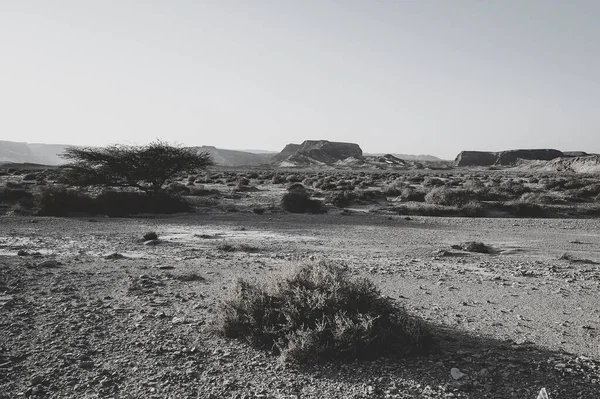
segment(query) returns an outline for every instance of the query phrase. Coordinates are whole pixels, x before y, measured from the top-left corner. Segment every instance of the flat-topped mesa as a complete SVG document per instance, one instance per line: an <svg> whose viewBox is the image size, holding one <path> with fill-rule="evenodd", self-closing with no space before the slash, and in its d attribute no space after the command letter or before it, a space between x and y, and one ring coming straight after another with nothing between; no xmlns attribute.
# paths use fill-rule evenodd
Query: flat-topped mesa
<svg viewBox="0 0 600 399"><path fill-rule="evenodd" d="M517 150L503 151L499 153L495 164L504 166L516 164L518 160L538 160L547 161L564 156L563 152L553 149L521 149Z"/></svg>
<svg viewBox="0 0 600 399"><path fill-rule="evenodd" d="M281 163L301 165L322 164L330 165L345 159L350 158L362 159L363 153L359 145L354 143L332 142L325 140L308 140L299 145L293 144L288 144L281 153L274 157L274 162Z"/></svg>
<svg viewBox="0 0 600 399"><path fill-rule="evenodd" d="M287 144L281 152L273 157L273 162L281 162L285 160L296 153L300 147L300 145L298 144Z"/></svg>
<svg viewBox="0 0 600 399"><path fill-rule="evenodd" d="M497 152L473 151L463 151L455 158L455 166L509 166L517 164L519 160L537 160L546 161L566 156L563 152L553 149L519 149Z"/></svg>
<svg viewBox="0 0 600 399"><path fill-rule="evenodd" d="M454 162L456 166L490 166L494 165L497 159L498 153L494 152L476 151L461 151L456 158Z"/></svg>

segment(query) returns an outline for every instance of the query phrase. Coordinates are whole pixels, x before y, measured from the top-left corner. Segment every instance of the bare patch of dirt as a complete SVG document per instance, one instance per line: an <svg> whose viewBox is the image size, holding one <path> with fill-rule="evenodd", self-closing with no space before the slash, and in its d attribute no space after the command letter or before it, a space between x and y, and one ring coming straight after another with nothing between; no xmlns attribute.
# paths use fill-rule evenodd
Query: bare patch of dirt
<svg viewBox="0 0 600 399"><path fill-rule="evenodd" d="M31 397L352 398L534 398L543 386L552 398L592 398L600 393L600 270L594 262L600 261L600 223L594 220L468 219L413 217L409 220L399 217L356 213L350 217L339 215L262 215L240 212L150 219L77 219L2 217L0 223L0 398ZM218 304L229 285L239 277L264 279L276 271L324 258L347 266L353 275L370 277L386 294L432 325L439 340L439 351L426 357L312 365L301 369L283 367L271 354L216 335L211 324ZM456 251L457 256L445 256L436 250L471 241L480 241L496 249L493 254ZM139 239L147 231L156 231L161 244L146 247ZM219 247L225 244L260 250L223 252ZM48 260L59 261L59 267L27 267ZM588 263L559 258L565 253ZM16 256L19 249L39 256Z"/></svg>

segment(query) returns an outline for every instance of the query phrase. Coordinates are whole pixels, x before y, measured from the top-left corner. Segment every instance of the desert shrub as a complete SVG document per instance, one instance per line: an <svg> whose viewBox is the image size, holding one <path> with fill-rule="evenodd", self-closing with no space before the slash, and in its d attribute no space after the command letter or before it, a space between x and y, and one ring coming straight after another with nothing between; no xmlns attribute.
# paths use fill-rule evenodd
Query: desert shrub
<svg viewBox="0 0 600 399"><path fill-rule="evenodd" d="M101 214L117 217L143 213L163 213L168 214L182 212L189 212L191 209L188 203L180 197L169 195L165 193L159 193L155 195L150 195L143 193L131 192L106 191L95 197L91 196L77 190L70 190L63 187L51 186L42 191L37 200L39 210L38 214L44 216L67 216L73 214Z"/></svg>
<svg viewBox="0 0 600 399"><path fill-rule="evenodd" d="M157 233L153 231L148 231L150 232L146 232L142 237L142 240L145 241L158 240L158 235Z"/></svg>
<svg viewBox="0 0 600 399"><path fill-rule="evenodd" d="M599 195L600 195L600 184L590 184L578 189L573 192L573 196L576 198L585 199L591 199Z"/></svg>
<svg viewBox="0 0 600 399"><path fill-rule="evenodd" d="M406 179L410 182L416 184L421 183L426 179L424 177L419 175L414 175L416 176L410 176Z"/></svg>
<svg viewBox="0 0 600 399"><path fill-rule="evenodd" d="M189 187L189 193L186 195L195 196L199 196L218 195L220 192L216 189L207 189L203 186L197 186L193 187Z"/></svg>
<svg viewBox="0 0 600 399"><path fill-rule="evenodd" d="M461 243L463 244L453 246L453 248L458 249L460 249L468 252L483 253L491 253L493 252L492 248L481 242L475 241L468 241L470 242Z"/></svg>
<svg viewBox="0 0 600 399"><path fill-rule="evenodd" d="M38 179L38 175L34 173L27 173L29 174L25 174L22 179L24 180L22 181L34 181Z"/></svg>
<svg viewBox="0 0 600 399"><path fill-rule="evenodd" d="M188 187L180 183L175 182L170 184L166 187L166 192L172 195L189 194L190 190Z"/></svg>
<svg viewBox="0 0 600 399"><path fill-rule="evenodd" d="M332 193L329 197L329 202L334 206L339 208L343 208L349 206L351 202L355 199L354 193L347 191L336 192Z"/></svg>
<svg viewBox="0 0 600 399"><path fill-rule="evenodd" d="M408 183L400 179L396 179L390 183L383 188L382 190L385 196L394 197L401 195L403 189L408 186Z"/></svg>
<svg viewBox="0 0 600 399"><path fill-rule="evenodd" d="M288 191L292 191L299 190L304 191L306 188L302 183L296 182L288 185L287 188Z"/></svg>
<svg viewBox="0 0 600 399"><path fill-rule="evenodd" d="M29 191L23 188L13 188L5 187L0 189L0 202L15 203L21 201L29 201L33 199L33 194Z"/></svg>
<svg viewBox="0 0 600 399"><path fill-rule="evenodd" d="M301 176L293 174L292 175L288 175L285 179L286 182L291 183L301 182L303 180Z"/></svg>
<svg viewBox="0 0 600 399"><path fill-rule="evenodd" d="M473 199L472 195L469 191L465 190L457 189L451 189L447 187L434 187L430 192L426 194L425 199L425 203L432 204L448 206L460 206L464 205Z"/></svg>
<svg viewBox="0 0 600 399"><path fill-rule="evenodd" d="M430 216L446 217L463 216L463 212L457 207L432 204L411 202L410 203L401 204L393 209L398 212L399 215Z"/></svg>
<svg viewBox="0 0 600 399"><path fill-rule="evenodd" d="M407 202L424 202L425 200L425 193L419 190L417 190L411 187L406 187L408 188L404 188L399 196L402 201Z"/></svg>
<svg viewBox="0 0 600 399"><path fill-rule="evenodd" d="M286 181L285 177L280 174L274 174L271 180L272 182L272 184L281 184L286 182Z"/></svg>
<svg viewBox="0 0 600 399"><path fill-rule="evenodd" d="M517 198L523 194L532 190L521 182L510 180L506 180L500 184L500 189L506 194L513 198Z"/></svg>
<svg viewBox="0 0 600 399"><path fill-rule="evenodd" d="M546 193L534 192L525 193L519 198L519 202L523 203L540 204L554 204L564 202L564 200L562 200L558 197Z"/></svg>
<svg viewBox="0 0 600 399"><path fill-rule="evenodd" d="M39 209L38 214L42 216L66 216L77 213L96 214L96 207L93 198L86 194L77 190L71 190L61 187L52 186L43 190L37 200Z"/></svg>
<svg viewBox="0 0 600 399"><path fill-rule="evenodd" d="M296 190L287 192L282 198L282 205L285 210L292 213L325 213L322 202L318 200L312 199L308 192L301 190Z"/></svg>
<svg viewBox="0 0 600 399"><path fill-rule="evenodd" d="M25 186L24 184L10 181L7 181L5 185L6 188L13 189L24 188Z"/></svg>
<svg viewBox="0 0 600 399"><path fill-rule="evenodd" d="M238 185L243 186L248 186L250 184L250 180L248 178L244 177L243 177L238 180Z"/></svg>
<svg viewBox="0 0 600 399"><path fill-rule="evenodd" d="M474 200L467 203L460 208L462 212L465 216L472 217L481 217L486 215L486 212L485 208L481 202Z"/></svg>
<svg viewBox="0 0 600 399"><path fill-rule="evenodd" d="M237 282L231 295L222 302L217 323L218 330L227 337L243 339L259 348L274 349L285 363L305 363L316 360L368 358L426 353L433 345L432 335L423 322L411 316L387 297L383 297L373 283L366 279L351 279L346 271L332 264L304 265L287 276L280 277L269 286L256 284L243 280Z"/></svg>
<svg viewBox="0 0 600 399"><path fill-rule="evenodd" d="M482 189L486 186L484 184L481 180L473 178L463 182L462 185L463 188L469 190L475 190Z"/></svg>
<svg viewBox="0 0 600 399"><path fill-rule="evenodd" d="M428 187L440 187L445 185L445 183L442 179L434 177L428 177L423 180L423 186Z"/></svg>
<svg viewBox="0 0 600 399"><path fill-rule="evenodd" d="M496 207L503 211L504 211L515 217L534 218L544 217L548 215L546 209L538 204L528 203L517 201L511 201L504 203L500 204L496 204Z"/></svg>
<svg viewBox="0 0 600 399"><path fill-rule="evenodd" d="M144 193L136 192L105 191L94 199L95 211L100 214L115 217L119 217L144 213L170 214L191 211L190 205L181 197L160 192L155 195L149 195Z"/></svg>

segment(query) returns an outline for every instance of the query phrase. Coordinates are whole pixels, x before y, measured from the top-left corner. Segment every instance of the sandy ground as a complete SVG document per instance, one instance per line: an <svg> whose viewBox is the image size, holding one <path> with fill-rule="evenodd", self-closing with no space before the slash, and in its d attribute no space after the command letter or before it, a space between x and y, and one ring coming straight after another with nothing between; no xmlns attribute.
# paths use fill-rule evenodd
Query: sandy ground
<svg viewBox="0 0 600 399"><path fill-rule="evenodd" d="M355 213L349 216L331 213L327 215L310 215L233 213L133 219L0 217L0 398L27 397L106 398L385 398L534 398L543 386L553 398L592 398L600 394L600 220L489 219L402 217ZM211 323L219 301L236 277L265 278L272 273L324 258L348 266L353 274L370 277L384 293L430 322L440 338L440 349L429 357L315 365L300 369L284 366L268 353L252 349L242 342L227 340L214 333ZM493 247L494 254L474 254L450 248L455 244L474 239ZM139 239L146 231L157 231L161 241L156 245L144 245ZM457 367L464 376L455 380L450 369ZM223 244L230 244L236 251L223 251Z"/></svg>

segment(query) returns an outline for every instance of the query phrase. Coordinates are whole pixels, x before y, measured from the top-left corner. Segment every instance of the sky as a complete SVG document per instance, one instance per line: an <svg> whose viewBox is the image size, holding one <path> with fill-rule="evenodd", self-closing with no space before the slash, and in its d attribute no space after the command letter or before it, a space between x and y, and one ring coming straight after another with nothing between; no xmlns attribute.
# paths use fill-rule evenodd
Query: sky
<svg viewBox="0 0 600 399"><path fill-rule="evenodd" d="M117 0L0 0L0 140L81 145L142 144L158 139L185 145L213 145L219 148L281 150L286 144L319 139L358 143L365 152L430 154L451 160L462 150L501 150L521 148L547 148L600 152L600 0Z"/></svg>

